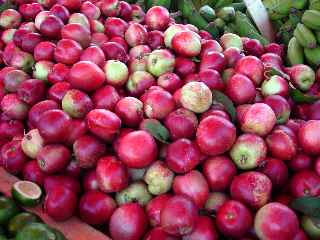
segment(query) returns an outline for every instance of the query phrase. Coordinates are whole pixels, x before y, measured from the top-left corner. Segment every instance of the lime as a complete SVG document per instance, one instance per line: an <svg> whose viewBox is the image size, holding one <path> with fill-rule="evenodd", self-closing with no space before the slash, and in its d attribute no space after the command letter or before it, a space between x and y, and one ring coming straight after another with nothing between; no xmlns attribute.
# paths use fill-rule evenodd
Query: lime
<svg viewBox="0 0 320 240"><path fill-rule="evenodd" d="M8 224L8 229L7 227L10 236L15 236L19 230L20 231L23 227L31 223L38 222L41 220L37 216L31 213L25 212L24 212L17 215L10 220Z"/></svg>
<svg viewBox="0 0 320 240"><path fill-rule="evenodd" d="M7 239L4 235L0 235L0 240L7 240Z"/></svg>
<svg viewBox="0 0 320 240"><path fill-rule="evenodd" d="M20 231L18 233L16 236L16 240L57 240L55 233L46 225L41 223L32 223L27 225Z"/></svg>
<svg viewBox="0 0 320 240"><path fill-rule="evenodd" d="M40 201L41 199L42 191L40 187L36 184L32 182L28 181L18 181L13 185L12 190L12 196L20 203L25 206L33 206L37 205Z"/></svg>
<svg viewBox="0 0 320 240"><path fill-rule="evenodd" d="M4 225L13 217L17 214L19 213L19 209L15 202L12 199L4 197L0 197L0 225Z"/></svg>

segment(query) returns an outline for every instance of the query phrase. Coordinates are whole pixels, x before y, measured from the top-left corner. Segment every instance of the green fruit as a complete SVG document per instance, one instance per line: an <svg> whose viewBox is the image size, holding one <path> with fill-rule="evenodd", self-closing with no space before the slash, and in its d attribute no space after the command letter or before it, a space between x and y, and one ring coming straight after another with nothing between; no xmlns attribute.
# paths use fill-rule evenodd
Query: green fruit
<svg viewBox="0 0 320 240"><path fill-rule="evenodd" d="M315 48L316 46L316 40L315 36L311 30L303 24L299 23L294 31L294 35L301 46L302 46L306 48Z"/></svg>
<svg viewBox="0 0 320 240"><path fill-rule="evenodd" d="M210 22L211 21L213 21L216 17L215 10L208 5L203 5L205 6L202 6L199 10L200 15L206 19L206 20Z"/></svg>
<svg viewBox="0 0 320 240"><path fill-rule="evenodd" d="M232 7L224 7L220 9L217 14L217 17L222 19L227 22L230 22L234 20L235 18L235 9Z"/></svg>
<svg viewBox="0 0 320 240"><path fill-rule="evenodd" d="M316 38L318 43L320 43L320 31L316 31L318 32L315 32Z"/></svg>
<svg viewBox="0 0 320 240"><path fill-rule="evenodd" d="M320 30L320 20L319 22L320 16L320 11L314 10L306 10L303 15L301 20L303 24L311 29L316 30Z"/></svg>
<svg viewBox="0 0 320 240"><path fill-rule="evenodd" d="M135 182L131 184L126 188L121 191L116 193L116 202L120 205L121 205L132 202L137 202L141 205L144 206L150 201L152 197L150 193L148 191L146 184L143 182Z"/></svg>
<svg viewBox="0 0 320 240"><path fill-rule="evenodd" d="M5 224L13 217L17 214L19 213L19 209L15 202L12 199L4 197L0 197L0 225L4 225Z"/></svg>
<svg viewBox="0 0 320 240"><path fill-rule="evenodd" d="M292 65L299 64L303 64L304 62L304 54L303 49L294 36L293 38L291 38L288 45L287 56L288 60L291 66Z"/></svg>
<svg viewBox="0 0 320 240"><path fill-rule="evenodd" d="M263 45L266 45L270 42L265 38L264 38L252 23L248 16L244 14L241 12L237 11L236 14L236 18L234 22L235 24L235 29L237 30L237 34L242 37L248 37L250 38L259 40Z"/></svg>
<svg viewBox="0 0 320 240"><path fill-rule="evenodd" d="M309 9L313 10L317 10L320 11L320 0L309 0Z"/></svg>
<svg viewBox="0 0 320 240"><path fill-rule="evenodd" d="M55 234L47 225L40 223L32 223L26 226L20 231L18 233L16 236L16 240L55 240L57 239Z"/></svg>
<svg viewBox="0 0 320 240"><path fill-rule="evenodd" d="M12 194L13 198L17 200L20 203L25 206L33 206L37 205L40 201L41 199L42 191L40 187L36 184L32 182L28 181L18 181L13 185L12 190Z"/></svg>
<svg viewBox="0 0 320 240"><path fill-rule="evenodd" d="M7 239L4 235L0 235L0 240L7 240Z"/></svg>
<svg viewBox="0 0 320 240"><path fill-rule="evenodd" d="M285 17L289 14L291 6L291 0L264 0L263 3L267 10L270 18L272 20L278 20Z"/></svg>
<svg viewBox="0 0 320 240"><path fill-rule="evenodd" d="M320 47L315 48L311 49L305 48L304 51L307 62L311 65L316 67L320 65Z"/></svg>
<svg viewBox="0 0 320 240"><path fill-rule="evenodd" d="M154 6L162 6L168 9L169 9L171 4L171 0L145 0L144 3L146 4L144 4L146 7L148 9Z"/></svg>
<svg viewBox="0 0 320 240"><path fill-rule="evenodd" d="M315 220L307 216L303 216L301 222L303 230L307 233L307 235L313 239L319 239L320 237L320 226L316 224Z"/></svg>
<svg viewBox="0 0 320 240"><path fill-rule="evenodd" d="M305 8L308 2L308 0L291 0L292 8L298 9L300 10Z"/></svg>
<svg viewBox="0 0 320 240"><path fill-rule="evenodd" d="M232 4L233 0L218 0L215 5L214 7L217 8L223 8L221 7L227 6L231 4Z"/></svg>
<svg viewBox="0 0 320 240"><path fill-rule="evenodd" d="M213 25L220 31L222 31L224 28L226 24L224 20L220 18L218 18L213 21Z"/></svg>
<svg viewBox="0 0 320 240"><path fill-rule="evenodd" d="M10 236L16 236L17 233L23 228L30 223L39 222L40 220L37 216L31 213L25 212L17 215L10 220L7 228Z"/></svg>

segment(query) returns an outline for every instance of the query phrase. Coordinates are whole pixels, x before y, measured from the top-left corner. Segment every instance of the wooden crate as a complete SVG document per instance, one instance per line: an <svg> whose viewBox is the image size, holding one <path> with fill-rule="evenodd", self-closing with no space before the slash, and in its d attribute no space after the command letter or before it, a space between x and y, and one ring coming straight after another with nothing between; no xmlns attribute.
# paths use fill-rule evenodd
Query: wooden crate
<svg viewBox="0 0 320 240"><path fill-rule="evenodd" d="M42 206L38 206L34 208L29 208L25 207L25 211L31 212L39 216L46 224L59 230L63 233L68 240L110 240L112 239L101 232L86 224L77 218L73 217L65 222L56 222L50 218L47 214L43 212ZM8 173L0 166L0 191L7 196L11 196L11 190L12 186L15 182L19 180L19 179L12 175Z"/></svg>

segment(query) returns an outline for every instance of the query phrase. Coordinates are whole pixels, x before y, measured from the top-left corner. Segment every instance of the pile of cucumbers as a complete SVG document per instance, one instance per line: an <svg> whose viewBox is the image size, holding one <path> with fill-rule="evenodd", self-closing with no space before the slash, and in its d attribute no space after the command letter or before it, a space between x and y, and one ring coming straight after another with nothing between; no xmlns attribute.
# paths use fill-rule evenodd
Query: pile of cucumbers
<svg viewBox="0 0 320 240"><path fill-rule="evenodd" d="M224 34L230 32L235 33L241 36L257 39L263 44L265 45L269 43L267 39L262 36L254 24L250 17L246 12L246 7L242 0L145 0L139 1L129 0L130 3L134 2L138 3L146 9L146 10L153 6L160 5L165 7L170 10L170 11L175 18L177 23L190 23L202 30L208 31L214 38L218 38Z"/></svg>
<svg viewBox="0 0 320 240"><path fill-rule="evenodd" d="M320 0L264 0L263 2L274 25L277 30L278 41L288 46L287 55L288 65L302 64L307 64L316 68L320 65Z"/></svg>
<svg viewBox="0 0 320 240"><path fill-rule="evenodd" d="M10 198L4 196L0 196L0 240L64 240L66 239L61 232L58 231L41 222L41 219L37 216L31 213L21 211L15 201Z"/></svg>

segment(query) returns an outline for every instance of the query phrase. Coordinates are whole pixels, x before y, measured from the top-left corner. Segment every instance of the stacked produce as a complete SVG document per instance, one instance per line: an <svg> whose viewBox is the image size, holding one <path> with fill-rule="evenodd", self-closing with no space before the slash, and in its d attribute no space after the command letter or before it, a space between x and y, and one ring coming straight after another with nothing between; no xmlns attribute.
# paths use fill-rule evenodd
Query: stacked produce
<svg viewBox="0 0 320 240"><path fill-rule="evenodd" d="M305 239L320 239L320 230L317 224L320 189L320 102L316 96L306 94L319 91L320 74L302 63L285 69L283 48L275 43L268 44L252 38L256 33L240 25L242 18L235 21L236 29L248 31L245 38L232 33L224 33L220 39L213 39L209 32L198 29L194 24L176 24L166 8L159 6L152 7L145 13L139 5L116 0L89 1L71 0L47 0L36 2L16 0L17 10L10 8L0 14L1 39L0 104L1 109L0 132L0 164L10 173L37 184L22 182L38 194L25 194L20 184L14 186L13 195L21 204L39 203L41 192L37 185L44 190L43 210L56 221L64 221L77 214L84 222L98 227L114 240L203 239Z"/></svg>
<svg viewBox="0 0 320 240"><path fill-rule="evenodd" d="M320 29L319 21L320 13L320 2L317 0L310 0L312 1L302 0L297 1L291 0L281 1L265 0L264 3L269 13L270 18L274 20L274 24L278 29L278 40L287 45L288 45L287 56L288 64L293 65L306 63L313 67L319 66L320 62L320 48L318 47L320 43L319 33Z"/></svg>
<svg viewBox="0 0 320 240"><path fill-rule="evenodd" d="M59 231L50 227L45 224L41 223L41 219L37 216L31 213L21 211L17 205L12 199L1 196L0 199L0 239L3 240L11 239L22 240L48 239L57 240L64 240L65 238Z"/></svg>

